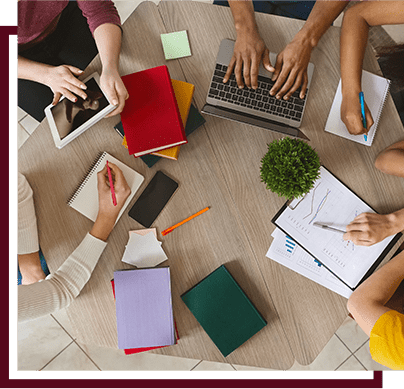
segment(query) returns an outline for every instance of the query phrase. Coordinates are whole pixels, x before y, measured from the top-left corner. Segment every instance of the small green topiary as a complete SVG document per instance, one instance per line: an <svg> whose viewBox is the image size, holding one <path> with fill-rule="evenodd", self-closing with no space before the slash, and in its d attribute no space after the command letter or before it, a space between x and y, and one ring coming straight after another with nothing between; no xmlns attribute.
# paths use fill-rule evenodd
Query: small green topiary
<svg viewBox="0 0 404 389"><path fill-rule="evenodd" d="M266 187L273 192L290 199L296 198L308 193L314 185L315 180L319 177L320 161L318 155L311 146L301 140L286 137L280 140L276 140L268 144L268 151L261 161L262 164L260 169L261 181L266 183Z"/></svg>

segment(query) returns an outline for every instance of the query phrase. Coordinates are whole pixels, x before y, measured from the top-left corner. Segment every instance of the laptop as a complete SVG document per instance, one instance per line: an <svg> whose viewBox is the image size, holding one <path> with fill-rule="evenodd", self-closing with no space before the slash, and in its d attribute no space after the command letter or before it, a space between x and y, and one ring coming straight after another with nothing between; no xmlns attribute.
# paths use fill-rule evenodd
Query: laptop
<svg viewBox="0 0 404 389"><path fill-rule="evenodd" d="M225 85L222 81L232 57L235 43L233 40L223 39L220 45L215 67L208 93L206 103L202 109L203 113L240 122L270 130L282 133L288 136L309 140L299 129L302 121L315 65L308 63L308 88L304 99L299 98L300 88L292 94L289 100L277 99L268 94L274 83L271 79L272 74L266 70L260 64L258 79L258 87L255 91L246 87L242 89L238 88L235 77L234 71ZM271 65L276 63L276 53L270 53Z"/></svg>

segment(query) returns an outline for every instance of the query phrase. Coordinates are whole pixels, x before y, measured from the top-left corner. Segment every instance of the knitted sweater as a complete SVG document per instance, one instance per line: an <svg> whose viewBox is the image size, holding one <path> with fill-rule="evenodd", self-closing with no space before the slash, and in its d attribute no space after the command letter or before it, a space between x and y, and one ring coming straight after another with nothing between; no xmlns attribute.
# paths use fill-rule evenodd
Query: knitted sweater
<svg viewBox="0 0 404 389"><path fill-rule="evenodd" d="M18 2L18 44L25 44L37 39L37 43L51 33L56 27L60 14L68 4L70 0L46 1L42 1L22 0ZM90 0L92 1L77 1L77 5L81 10L83 14L87 19L91 33L93 34L96 28L105 23L110 23L120 25L120 18L116 9L112 1Z"/></svg>
<svg viewBox="0 0 404 389"><path fill-rule="evenodd" d="M107 243L99 240L88 233L80 244L55 273L50 274L45 280L32 284L18 286L18 321L25 321L37 318L54 312L69 305L80 292L89 279ZM35 252L39 250L35 211L34 207L32 190L24 176L19 173L18 180L18 254L25 254Z"/></svg>

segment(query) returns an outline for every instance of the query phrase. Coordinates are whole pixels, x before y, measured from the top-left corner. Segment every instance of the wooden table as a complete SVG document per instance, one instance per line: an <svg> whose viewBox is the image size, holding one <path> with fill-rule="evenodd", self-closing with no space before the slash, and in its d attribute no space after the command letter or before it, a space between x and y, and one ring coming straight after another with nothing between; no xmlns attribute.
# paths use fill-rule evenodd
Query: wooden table
<svg viewBox="0 0 404 389"><path fill-rule="evenodd" d="M267 143L280 138L279 134L205 115L207 123L190 136L188 145L182 146L178 162L163 159L150 169L140 160L128 155L113 127L119 121L118 117L103 120L61 150L55 148L47 121L43 122L19 151L19 169L33 186L41 248L53 273L81 241L93 223L67 205L66 201L100 150L107 151L143 175L146 179L131 205L158 169L166 171L180 183L180 188L154 223L159 232L208 205L212 207L207 213L161 239L171 268L174 313L180 336L179 344L153 352L162 354L286 370L296 361L303 365L311 363L347 316L347 300L265 257L274 227L269 221L285 201L264 188L259 176L260 161L267 148ZM167 1L158 6L149 2L142 3L125 23L120 65L122 75L164 64L168 66L172 78L189 82L196 86L194 101L199 109L203 106L220 41L224 38L236 39L233 22L229 8L200 3ZM403 138L403 128L390 96L387 101L373 146L369 148L329 134L323 130L339 79L339 28L331 27L312 54L315 71L301 130L311 139L310 144L318 151L322 163L380 213L389 212L404 207L404 180L379 173L372 164L378 153L389 145ZM225 359L180 299L180 295L222 264L226 266L268 322L266 327ZM110 282L114 270L131 267L121 262L129 230L143 228L125 212L109 238L109 242L90 280L80 295L68 308L68 314L81 342L117 348L115 307ZM271 51L280 52L302 26L304 22L271 15L257 14L256 18L261 34ZM187 29L193 56L177 60L165 61L159 34ZM376 61L368 47L364 64L366 71L380 72ZM102 67L97 57L90 65L83 77Z"/></svg>

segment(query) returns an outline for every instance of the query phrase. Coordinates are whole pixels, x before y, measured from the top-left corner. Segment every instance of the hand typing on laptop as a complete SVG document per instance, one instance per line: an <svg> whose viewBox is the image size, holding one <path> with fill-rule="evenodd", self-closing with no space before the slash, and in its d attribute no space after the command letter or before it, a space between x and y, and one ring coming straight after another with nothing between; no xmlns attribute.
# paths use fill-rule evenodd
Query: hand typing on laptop
<svg viewBox="0 0 404 389"><path fill-rule="evenodd" d="M261 60L265 69L273 73L271 80L275 82L269 94L279 99L288 100L300 86L299 98L304 98L308 82L307 69L312 49L316 46L319 40L339 14L346 6L347 2L326 2L320 1L316 2L303 28L298 32L294 38L277 57L275 65L271 65L268 55L269 51L259 33L255 19L252 1L229 1L233 16L237 33L237 38L233 56L223 81L226 83L234 69L238 87L244 87L244 81L247 87L258 88L258 68Z"/></svg>

